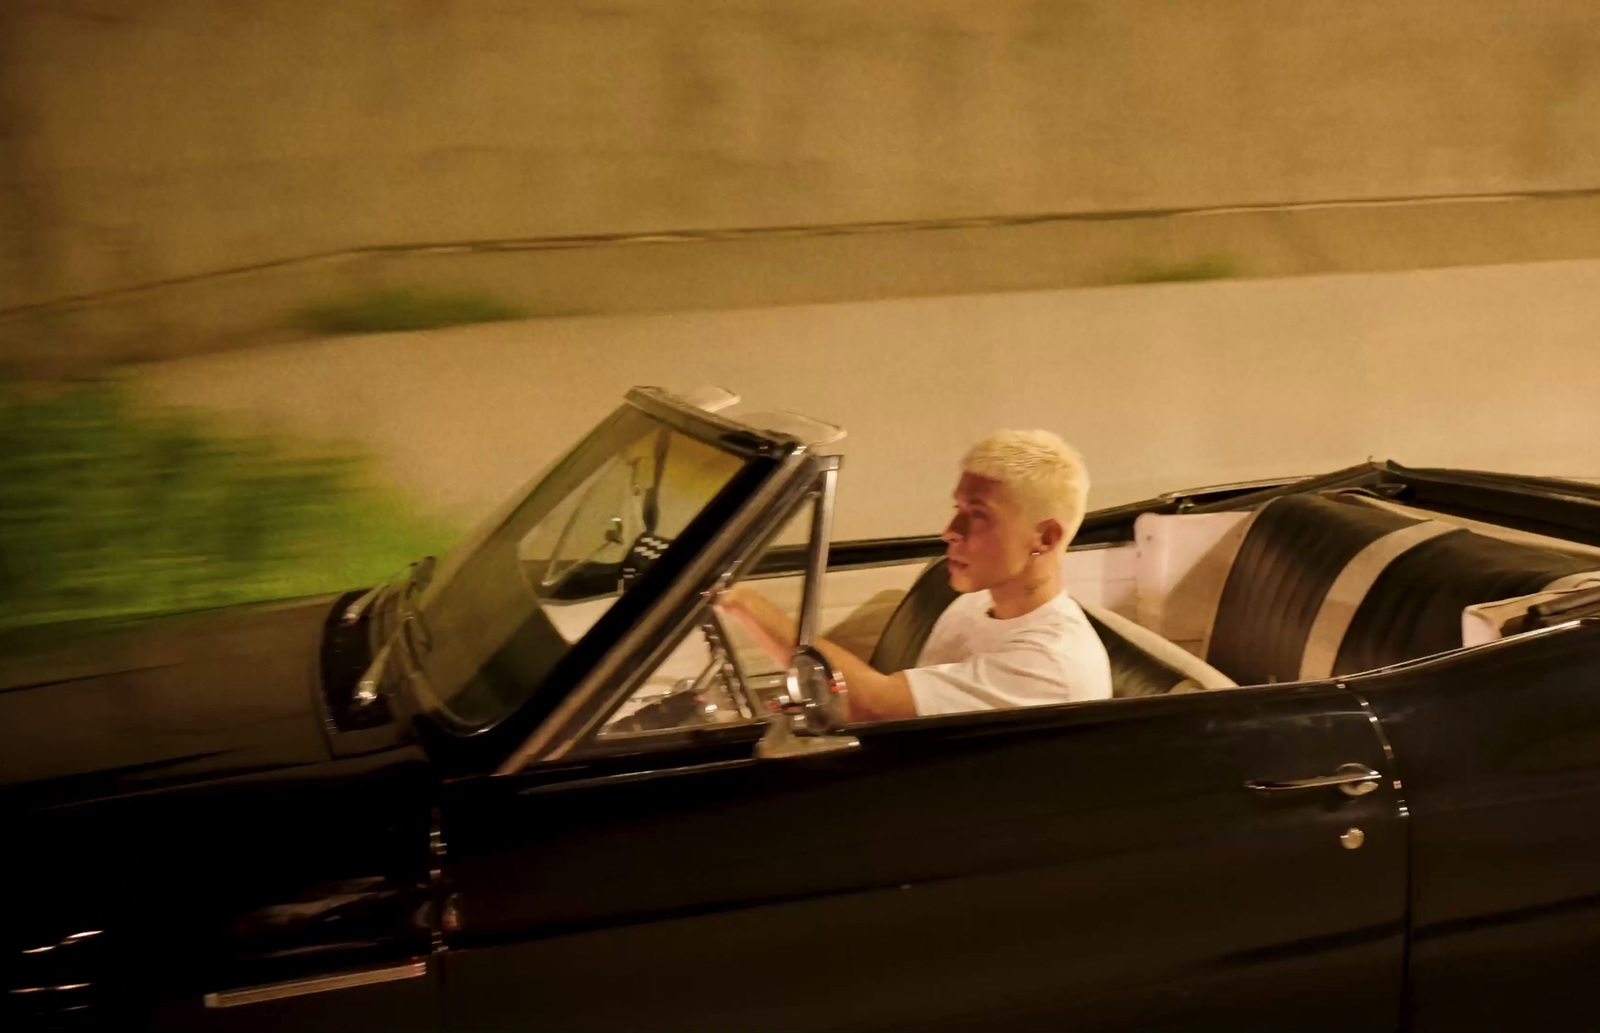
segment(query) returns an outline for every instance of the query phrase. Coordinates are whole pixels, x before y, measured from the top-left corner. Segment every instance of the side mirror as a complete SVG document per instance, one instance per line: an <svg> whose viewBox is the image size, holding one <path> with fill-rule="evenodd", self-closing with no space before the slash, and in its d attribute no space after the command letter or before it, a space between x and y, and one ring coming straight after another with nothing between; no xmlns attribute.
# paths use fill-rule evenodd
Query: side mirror
<svg viewBox="0 0 1600 1033"><path fill-rule="evenodd" d="M808 730L818 733L832 732L848 722L848 691L842 676L815 647L807 646L797 650L791 660L787 675L787 689L792 711L799 714Z"/></svg>

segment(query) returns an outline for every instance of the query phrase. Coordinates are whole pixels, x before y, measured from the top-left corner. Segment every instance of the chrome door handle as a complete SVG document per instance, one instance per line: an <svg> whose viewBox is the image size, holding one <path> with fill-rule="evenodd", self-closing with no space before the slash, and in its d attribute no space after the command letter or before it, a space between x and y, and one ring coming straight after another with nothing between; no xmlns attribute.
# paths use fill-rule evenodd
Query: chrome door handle
<svg viewBox="0 0 1600 1033"><path fill-rule="evenodd" d="M1362 764L1348 763L1340 766L1334 774L1287 781L1251 780L1245 783L1246 788L1259 792L1274 792L1331 787L1336 787L1345 794L1354 797L1361 796L1376 790L1382 777L1381 773Z"/></svg>

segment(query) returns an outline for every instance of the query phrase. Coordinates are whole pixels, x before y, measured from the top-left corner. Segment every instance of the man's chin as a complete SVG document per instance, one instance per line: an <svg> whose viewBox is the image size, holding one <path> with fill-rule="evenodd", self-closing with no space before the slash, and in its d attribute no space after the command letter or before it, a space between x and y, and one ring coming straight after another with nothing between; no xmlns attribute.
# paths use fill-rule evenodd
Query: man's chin
<svg viewBox="0 0 1600 1033"><path fill-rule="evenodd" d="M951 565L947 569L949 585L956 592L965 594L974 590L974 585L969 572L965 568L959 569Z"/></svg>

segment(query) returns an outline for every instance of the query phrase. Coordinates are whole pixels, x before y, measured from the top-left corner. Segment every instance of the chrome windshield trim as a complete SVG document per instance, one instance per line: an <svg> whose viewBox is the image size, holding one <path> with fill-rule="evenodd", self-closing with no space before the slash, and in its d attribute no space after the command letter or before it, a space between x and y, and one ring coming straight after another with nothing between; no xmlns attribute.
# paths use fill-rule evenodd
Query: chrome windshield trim
<svg viewBox="0 0 1600 1033"><path fill-rule="evenodd" d="M625 396L626 402L677 431L733 453L750 457L773 457L804 448L804 444L791 435L757 428L699 407L662 389L654 387L634 387Z"/></svg>
<svg viewBox="0 0 1600 1033"><path fill-rule="evenodd" d="M637 689L640 682L666 658L701 617L722 585L747 580L775 539L796 515L817 504L828 480L837 478L838 456L812 457L805 476L796 479L788 493L777 498L771 505L768 514L736 541L709 587L701 592L702 601L690 608L687 614L641 658L634 671L614 687L597 721L591 723L590 728L602 727ZM663 729L633 733L608 733L605 748L611 749L630 739L658 744L664 735L682 735L682 729ZM725 730L769 725L769 715L752 713L739 720L718 726ZM563 756L567 759L592 755L596 743L593 732ZM740 691L746 694L751 711L756 711L756 697L749 692L752 681L741 669L734 671ZM783 674L757 675L755 680L775 676L782 680ZM816 531L817 514L813 508L812 533ZM821 579L807 574L807 586ZM808 556L814 554L809 540L806 547Z"/></svg>
<svg viewBox="0 0 1600 1033"><path fill-rule="evenodd" d="M712 540L704 551L684 570L644 617L623 635L531 735L495 771L496 776L513 774L532 762L559 759L587 738L615 703L607 696L623 691L630 683L623 669L639 655L654 653L689 618L693 597L716 579L747 538L764 527L764 518L798 483L807 488L815 475L815 458L799 448L785 456L780 465Z"/></svg>
<svg viewBox="0 0 1600 1033"><path fill-rule="evenodd" d="M811 646L815 640L822 601L822 584L827 568L839 464L837 456L821 460L820 484L817 489L807 553L807 561L796 641L797 649Z"/></svg>
<svg viewBox="0 0 1600 1033"><path fill-rule="evenodd" d="M1576 617L1560 623L1516 633L1496 639L1467 646L1462 646L1377 667L1337 676L1339 679L1360 686L1370 677L1408 670L1465 656L1502 650L1520 642L1572 631L1588 624L1600 626L1600 617Z"/></svg>

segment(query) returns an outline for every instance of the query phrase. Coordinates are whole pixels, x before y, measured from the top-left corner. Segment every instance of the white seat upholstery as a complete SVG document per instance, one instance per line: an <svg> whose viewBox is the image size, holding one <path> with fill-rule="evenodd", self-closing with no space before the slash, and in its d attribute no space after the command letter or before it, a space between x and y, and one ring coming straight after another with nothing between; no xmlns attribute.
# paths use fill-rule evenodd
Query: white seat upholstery
<svg viewBox="0 0 1600 1033"><path fill-rule="evenodd" d="M1504 636L1502 629L1509 623L1523 617L1532 607L1577 592L1600 586L1600 571L1562 577L1540 592L1464 607L1462 614L1462 645L1469 647L1499 640Z"/></svg>
<svg viewBox="0 0 1600 1033"><path fill-rule="evenodd" d="M1136 621L1199 658L1205 656L1211 628L1232 563L1253 519L1254 512L1227 512L1210 514L1142 514L1136 520Z"/></svg>
<svg viewBox="0 0 1600 1033"><path fill-rule="evenodd" d="M1167 639L1129 619L1104 608L1080 603L1084 611L1118 634L1130 644L1157 660L1187 676L1185 681L1178 684L1170 691L1174 693L1237 687L1237 683L1221 672Z"/></svg>

